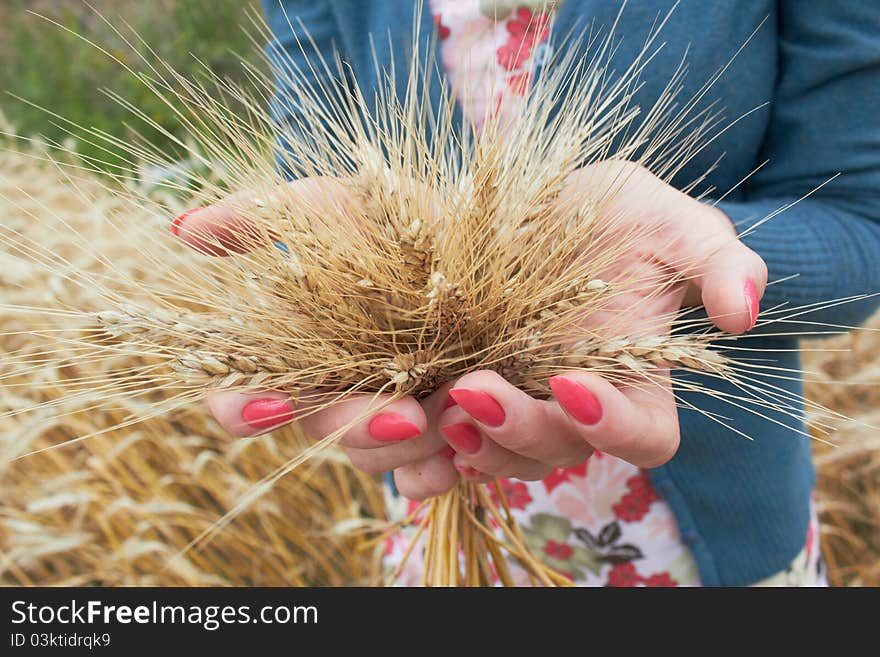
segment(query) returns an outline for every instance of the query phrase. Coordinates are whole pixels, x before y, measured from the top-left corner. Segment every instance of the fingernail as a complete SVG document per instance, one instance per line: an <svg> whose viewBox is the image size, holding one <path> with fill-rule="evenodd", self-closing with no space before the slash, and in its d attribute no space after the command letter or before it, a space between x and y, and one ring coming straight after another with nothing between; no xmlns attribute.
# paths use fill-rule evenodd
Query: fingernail
<svg viewBox="0 0 880 657"><path fill-rule="evenodd" d="M470 415L480 422L493 427L503 425L506 416L503 408L494 398L484 391L461 388L456 388L449 391L450 396Z"/></svg>
<svg viewBox="0 0 880 657"><path fill-rule="evenodd" d="M744 292L748 310L750 322L747 330L751 330L755 326L759 312L759 300L756 287L753 281L749 279L745 282Z"/></svg>
<svg viewBox="0 0 880 657"><path fill-rule="evenodd" d="M468 423L458 423L439 428L441 432L450 444L468 454L473 454L479 451L482 445L482 437L477 428Z"/></svg>
<svg viewBox="0 0 880 657"><path fill-rule="evenodd" d="M370 422L368 426L368 431L371 436L377 440L385 442L399 441L415 437L421 434L421 430L414 424L402 416L395 413L382 413L375 416Z"/></svg>
<svg viewBox="0 0 880 657"><path fill-rule="evenodd" d="M576 420L587 425L594 425L602 418L602 407L597 397L588 389L582 385L563 376L554 376L548 381L554 396L566 412Z"/></svg>
<svg viewBox="0 0 880 657"><path fill-rule="evenodd" d="M242 408L241 414L242 420L254 429L264 429L283 424L293 419L295 414L292 406L288 401L281 399L264 398L251 401Z"/></svg>
<svg viewBox="0 0 880 657"><path fill-rule="evenodd" d="M445 410L454 406L457 405L456 401L450 396L448 396L442 408L445 412Z"/></svg>
<svg viewBox="0 0 880 657"><path fill-rule="evenodd" d="M198 207L187 211L177 217L171 222L170 230L174 236L179 237L180 229L186 218L196 212L204 208Z"/></svg>
<svg viewBox="0 0 880 657"><path fill-rule="evenodd" d="M452 460L456 454L456 452L450 445L446 445L437 453L441 456L450 460Z"/></svg>

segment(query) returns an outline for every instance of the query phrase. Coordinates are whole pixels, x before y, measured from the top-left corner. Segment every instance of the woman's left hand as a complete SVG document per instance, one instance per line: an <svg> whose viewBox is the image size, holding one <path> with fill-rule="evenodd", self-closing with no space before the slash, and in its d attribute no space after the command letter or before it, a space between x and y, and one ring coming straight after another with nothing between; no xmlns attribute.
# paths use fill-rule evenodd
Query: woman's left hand
<svg viewBox="0 0 880 657"><path fill-rule="evenodd" d="M554 399L535 399L490 370L463 375L448 391L450 399L434 425L456 452L453 463L461 475L474 482L486 482L499 476L539 481L555 468L574 466L587 459L596 450L615 455L639 467L652 468L667 462L677 451L680 439L676 405L668 372L653 372L650 380L617 386L593 372L573 371L549 379ZM728 333L741 333L753 328L768 274L763 260L740 241L731 222L721 211L672 188L640 166L625 162L606 162L581 169L572 176L565 195L596 194L617 184L617 191L601 211L620 230L648 236L618 260L611 275L616 279L667 280L676 272L686 281L657 292L656 287L637 286L613 298L619 324L626 327L627 335L656 335L669 330L669 317L683 305L703 304L714 324ZM439 493L424 476L443 465L435 456L423 462L410 463L395 469L395 480L400 493L416 500ZM602 320L587 316L585 322L600 325Z"/></svg>

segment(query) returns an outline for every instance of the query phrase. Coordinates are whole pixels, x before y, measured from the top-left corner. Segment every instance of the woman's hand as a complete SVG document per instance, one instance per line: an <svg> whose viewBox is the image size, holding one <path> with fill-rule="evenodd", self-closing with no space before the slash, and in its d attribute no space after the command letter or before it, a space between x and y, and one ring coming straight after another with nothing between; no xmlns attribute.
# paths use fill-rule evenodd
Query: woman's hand
<svg viewBox="0 0 880 657"><path fill-rule="evenodd" d="M615 385L588 371L568 372L549 380L554 399L538 401L520 390L492 371L468 373L420 402L412 398L400 399L369 420L356 424L340 440L355 467L370 473L392 470L401 494L419 500L451 489L460 475L478 483L502 476L538 481L555 469L583 463L596 448L642 467L655 467L668 461L678 449L679 433L676 406L667 372L656 373L650 384ZM619 234L641 235L608 273L606 280L665 280L676 273L686 282L658 291L637 285L614 296L614 307L603 308L604 318L585 316L586 325L609 325L608 311L627 335L656 335L668 330L669 316L683 305L704 304L712 322L726 332L741 333L754 326L768 273L762 259L738 240L735 229L723 213L676 190L637 165L625 162L604 162L574 172L559 204L579 203L584 196L600 200L601 222L614 225ZM217 391L208 398L209 407L226 430L240 436L260 433L291 421L297 411L285 395L274 392L246 394ZM321 412L302 414L301 425L311 436L322 437L347 425L369 408L386 402L384 398L345 401ZM186 215L176 234L193 247L212 254L196 236L208 232L220 239L235 221L228 213L214 206ZM335 183L312 180L291 183L300 193L328 198L326 186Z"/></svg>
<svg viewBox="0 0 880 657"><path fill-rule="evenodd" d="M288 394L269 390L256 390L252 392L216 391L208 394L206 400L209 409L224 429L232 435L241 437L255 435L276 429L297 419L304 432L315 438L321 438L348 427L340 442L355 467L371 474L392 470L406 464L427 463L419 472L422 488L430 493L440 493L452 487L459 478L451 463L454 452L436 430L437 420L447 395L439 392L419 402L410 396L395 401L367 420L357 421L372 409L388 403L389 395L370 396L341 402L325 410L315 412L303 407L296 408ZM204 255L221 257L250 250L262 241L273 238L236 216L234 208L247 205L251 197L264 195L248 192L227 197L223 203L192 210L176 218L171 225L171 231L189 247ZM344 202L349 189L338 180L327 178L307 178L288 183L283 195L286 199L317 212L324 208L330 213L332 203Z"/></svg>

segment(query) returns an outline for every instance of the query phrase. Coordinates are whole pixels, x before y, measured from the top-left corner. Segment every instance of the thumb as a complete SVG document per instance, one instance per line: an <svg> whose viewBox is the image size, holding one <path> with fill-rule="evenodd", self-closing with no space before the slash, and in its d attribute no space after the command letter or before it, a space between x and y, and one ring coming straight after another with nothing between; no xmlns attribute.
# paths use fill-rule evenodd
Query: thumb
<svg viewBox="0 0 880 657"><path fill-rule="evenodd" d="M258 247L266 246L279 237L260 229L257 224L246 218L246 213L234 211L225 205L211 205L188 210L174 219L170 227L171 232L188 246L205 255L216 256L224 256L248 252Z"/></svg>
<svg viewBox="0 0 880 657"><path fill-rule="evenodd" d="M190 247L203 254L213 256L225 256L247 252L273 244L284 252L288 247L281 240L281 235L267 226L266 218L277 212L283 213L286 209L295 208L305 216L334 216L339 214L341 205L351 198L351 191L338 179L323 177L313 177L300 179L274 186L237 192L215 204L189 210L173 220L170 227L172 233Z"/></svg>
<svg viewBox="0 0 880 657"><path fill-rule="evenodd" d="M721 210L685 196L688 207L682 207L682 212L677 214L678 221L668 220L674 226L666 259L668 264L685 275L700 289L702 302L710 319L720 329L728 333L739 334L752 329L757 321L760 301L767 283L768 271L762 258L740 241L731 222ZM677 216L670 212L669 217Z"/></svg>

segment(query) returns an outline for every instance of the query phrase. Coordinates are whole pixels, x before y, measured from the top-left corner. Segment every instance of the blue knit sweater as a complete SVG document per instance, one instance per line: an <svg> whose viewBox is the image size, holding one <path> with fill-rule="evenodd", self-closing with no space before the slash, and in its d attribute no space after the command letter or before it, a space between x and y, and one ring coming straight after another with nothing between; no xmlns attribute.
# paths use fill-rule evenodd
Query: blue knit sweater
<svg viewBox="0 0 880 657"><path fill-rule="evenodd" d="M727 62L766 17L766 21L711 90L703 106L717 100L729 120L740 117L765 102L696 157L672 182L682 185L700 176L723 155L706 182L721 193L736 189L719 205L741 229L807 194L838 173L839 177L743 238L768 264L771 280L785 279L769 287L762 303L764 309L783 304L797 306L880 291L880 4L875 0L808 2L801 0L682 0L661 32L662 49L650 65L635 102L650 108L688 49L689 69L682 98L690 97ZM780 414L770 416L776 423L711 399L684 396L685 400L721 416L754 439L748 440L699 413L681 410L682 443L674 459L651 472L655 487L675 512L682 539L693 552L704 585L746 585L784 569L803 547L808 525L808 508L814 481L809 439L802 435L803 421ZM415 18L413 0L263 0L276 40L268 47L272 57L284 53L302 65L303 56L292 35L290 24L303 39L297 16L323 53L336 47L352 67L359 85L370 96L377 83L368 33L384 44L391 33L395 62L407 62L406 42ZM674 0L641 0L627 5L615 33L624 39L615 55L616 70L624 70L641 48L658 17L667 14ZM611 26L620 7L620 0L565 0L554 23L556 35L591 24ZM769 366L799 370L796 338L755 336L747 342ZM857 325L875 308L873 301L861 301L811 313L805 322ZM800 395L803 385L796 377L768 380L784 391ZM434 30L427 8L420 19L425 42ZM705 379L704 384L736 396L734 387ZM387 48L376 47L381 67L391 62ZM764 166L743 185L737 184L765 161ZM278 120L289 119L282 107Z"/></svg>

